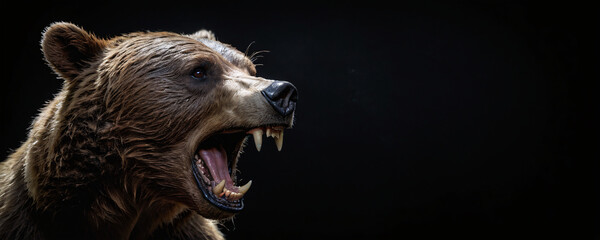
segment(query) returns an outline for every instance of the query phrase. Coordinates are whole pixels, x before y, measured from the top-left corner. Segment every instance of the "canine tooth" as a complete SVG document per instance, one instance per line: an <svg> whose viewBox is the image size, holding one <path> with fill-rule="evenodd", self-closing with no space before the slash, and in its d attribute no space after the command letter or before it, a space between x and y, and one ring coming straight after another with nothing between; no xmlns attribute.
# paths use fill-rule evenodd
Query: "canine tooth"
<svg viewBox="0 0 600 240"><path fill-rule="evenodd" d="M251 180L243 186L239 187L238 190L238 191L240 195L240 197L244 195L249 189L252 184L252 180Z"/></svg>
<svg viewBox="0 0 600 240"><path fill-rule="evenodd" d="M219 195L223 192L225 184L225 180L223 180L213 188L213 192L215 195Z"/></svg>
<svg viewBox="0 0 600 240"><path fill-rule="evenodd" d="M281 151L282 150L283 142L283 131L280 131L278 136L275 139L275 141L278 151Z"/></svg>
<svg viewBox="0 0 600 240"><path fill-rule="evenodd" d="M252 132L252 133L254 140L257 151L260 152L262 144L262 137L263 133L262 129L258 129Z"/></svg>

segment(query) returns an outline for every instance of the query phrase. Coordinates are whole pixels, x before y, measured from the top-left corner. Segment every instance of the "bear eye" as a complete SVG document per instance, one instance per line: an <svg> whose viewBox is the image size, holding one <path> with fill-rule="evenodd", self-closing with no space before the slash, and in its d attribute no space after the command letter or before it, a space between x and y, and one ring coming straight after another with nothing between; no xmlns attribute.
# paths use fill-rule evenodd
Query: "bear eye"
<svg viewBox="0 0 600 240"><path fill-rule="evenodd" d="M196 68L192 71L191 76L194 78L198 80L203 80L207 78L206 73L204 69L202 68Z"/></svg>

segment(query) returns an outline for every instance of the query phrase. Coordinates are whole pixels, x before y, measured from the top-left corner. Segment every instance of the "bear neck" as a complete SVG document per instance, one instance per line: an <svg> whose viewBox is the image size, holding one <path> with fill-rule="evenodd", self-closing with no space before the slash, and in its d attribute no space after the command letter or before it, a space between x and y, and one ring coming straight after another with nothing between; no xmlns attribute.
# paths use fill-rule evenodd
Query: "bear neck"
<svg viewBox="0 0 600 240"><path fill-rule="evenodd" d="M107 115L103 99L104 92L96 91L93 81L97 77L93 71L78 80L65 83L61 92L43 110L33 124L28 142L30 146L25 158L26 163L25 178L29 195L33 197L38 213L44 220L40 221L41 227L51 232L75 236L85 236L89 233L100 233L106 236L95 235L91 238L127 238L134 230L137 236L144 232L149 233L159 225L185 210L181 205L158 200L153 196L140 192L134 176L129 175L121 155L124 150L121 141L121 137L113 133L114 124ZM163 219L155 217L164 215Z"/></svg>

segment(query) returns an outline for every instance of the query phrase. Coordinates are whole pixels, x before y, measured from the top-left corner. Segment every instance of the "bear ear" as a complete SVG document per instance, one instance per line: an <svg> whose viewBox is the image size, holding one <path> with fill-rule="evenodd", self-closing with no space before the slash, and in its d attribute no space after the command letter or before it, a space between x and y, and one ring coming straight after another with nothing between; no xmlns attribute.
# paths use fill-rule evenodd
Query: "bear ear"
<svg viewBox="0 0 600 240"><path fill-rule="evenodd" d="M193 34L189 35L191 37L195 39L206 39L216 41L216 38L213 32L208 30L202 29Z"/></svg>
<svg viewBox="0 0 600 240"><path fill-rule="evenodd" d="M75 25L70 23L58 22L51 25L44 31L41 43L43 52L45 59L55 72L61 77L69 81L73 79L81 73L103 50L107 44L105 40L99 39Z"/></svg>

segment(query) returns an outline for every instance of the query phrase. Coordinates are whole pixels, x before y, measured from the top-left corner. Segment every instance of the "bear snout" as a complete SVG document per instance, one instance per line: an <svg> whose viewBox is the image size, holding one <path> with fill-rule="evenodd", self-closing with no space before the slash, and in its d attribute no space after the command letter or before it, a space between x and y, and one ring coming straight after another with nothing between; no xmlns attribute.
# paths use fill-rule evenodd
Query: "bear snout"
<svg viewBox="0 0 600 240"><path fill-rule="evenodd" d="M269 104L280 114L285 117L294 111L296 106L297 98L297 91L296 87L292 84L286 81L278 81L276 80L261 92Z"/></svg>

